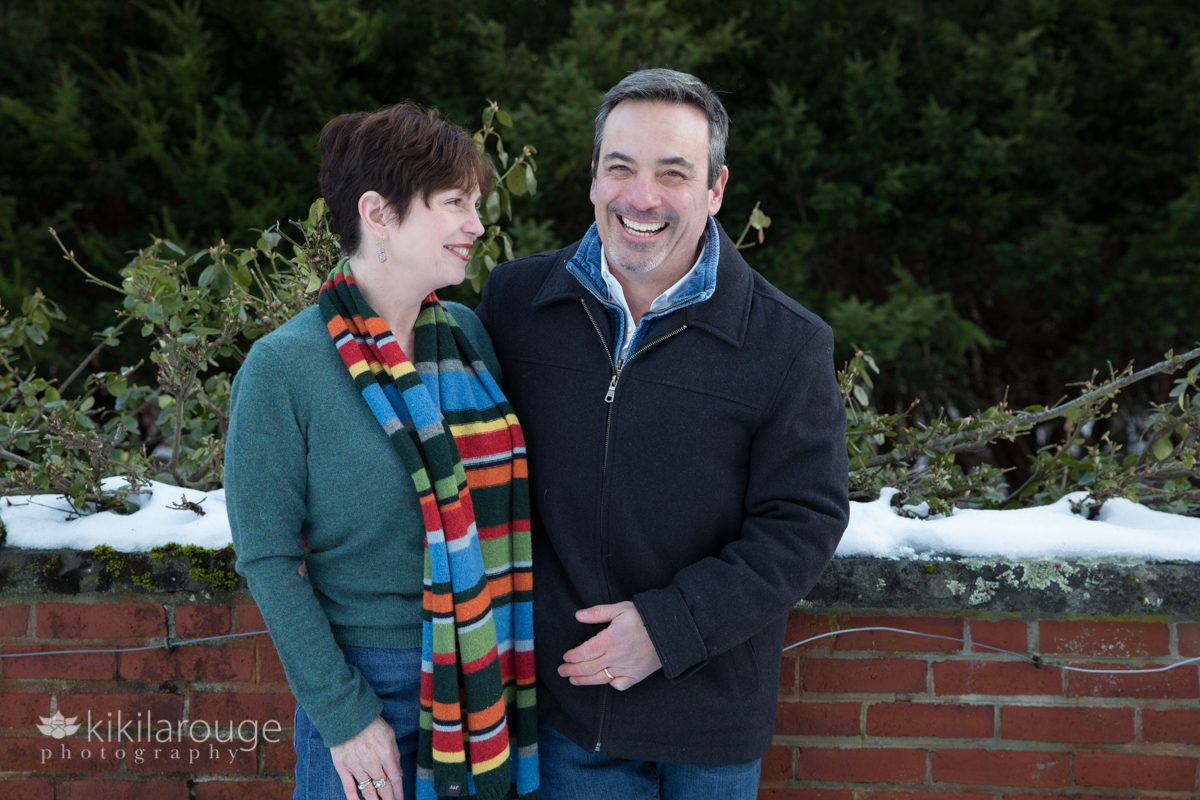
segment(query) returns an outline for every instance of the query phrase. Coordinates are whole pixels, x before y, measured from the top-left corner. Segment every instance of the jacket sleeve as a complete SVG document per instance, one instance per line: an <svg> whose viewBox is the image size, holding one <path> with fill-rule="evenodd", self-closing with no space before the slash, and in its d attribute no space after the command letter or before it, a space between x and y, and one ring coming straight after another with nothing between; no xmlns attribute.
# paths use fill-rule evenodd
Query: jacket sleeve
<svg viewBox="0 0 1200 800"><path fill-rule="evenodd" d="M739 535L716 555L689 565L676 574L670 585L637 594L633 599L670 680L680 680L705 665L708 658L736 646L779 617L810 591L831 559L848 521L848 460L845 439L845 412L833 367L833 335L823 323L796 352L752 441L745 491L745 516Z"/></svg>
<svg viewBox="0 0 1200 800"><path fill-rule="evenodd" d="M298 574L306 556L300 543L305 516L307 442L297 415L288 375L282 360L261 343L253 347L233 384L225 463L225 494L238 571L246 577L249 588L266 622L294 695L319 731L327 747L338 744L358 734L381 712L382 703L361 674L347 663L308 579Z"/></svg>

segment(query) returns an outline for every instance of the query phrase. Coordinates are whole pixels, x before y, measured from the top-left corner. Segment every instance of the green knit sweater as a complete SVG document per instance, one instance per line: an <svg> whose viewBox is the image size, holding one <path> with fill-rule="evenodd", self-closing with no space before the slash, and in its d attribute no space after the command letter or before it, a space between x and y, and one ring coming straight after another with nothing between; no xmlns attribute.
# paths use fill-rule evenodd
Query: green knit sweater
<svg viewBox="0 0 1200 800"><path fill-rule="evenodd" d="M255 343L234 380L225 455L225 494L238 567L266 621L294 695L329 746L344 742L365 728L380 711L383 705L357 670L347 664L338 645L399 648L421 647L423 527L412 478L351 380L314 305ZM489 338L473 312L460 304L445 303L498 381L500 373ZM298 573L301 564L307 567L307 578Z"/></svg>

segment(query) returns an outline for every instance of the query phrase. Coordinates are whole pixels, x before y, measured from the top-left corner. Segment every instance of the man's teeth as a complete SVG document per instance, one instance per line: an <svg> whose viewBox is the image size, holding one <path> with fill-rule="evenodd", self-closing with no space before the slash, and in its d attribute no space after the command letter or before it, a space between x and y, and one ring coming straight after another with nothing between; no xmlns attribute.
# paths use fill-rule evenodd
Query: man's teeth
<svg viewBox="0 0 1200 800"><path fill-rule="evenodd" d="M644 236L651 236L662 230L667 226L667 222L649 223L644 223L638 222L621 217L620 219L623 226L626 230L635 235Z"/></svg>

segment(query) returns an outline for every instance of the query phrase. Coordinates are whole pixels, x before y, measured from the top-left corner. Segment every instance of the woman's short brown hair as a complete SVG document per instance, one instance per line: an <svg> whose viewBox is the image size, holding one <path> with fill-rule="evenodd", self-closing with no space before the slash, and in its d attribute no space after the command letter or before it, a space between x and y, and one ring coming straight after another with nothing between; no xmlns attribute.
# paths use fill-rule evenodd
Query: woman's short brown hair
<svg viewBox="0 0 1200 800"><path fill-rule="evenodd" d="M358 202L364 192L374 190L384 197L398 221L404 220L413 199L418 197L425 203L433 193L456 188L478 189L483 193L490 191L493 174L487 162L465 130L447 121L434 109L427 109L409 101L372 111L343 114L329 121L322 130L319 142L321 162L319 175L320 189L331 215L331 229L340 236L343 253L354 254L360 245Z"/></svg>

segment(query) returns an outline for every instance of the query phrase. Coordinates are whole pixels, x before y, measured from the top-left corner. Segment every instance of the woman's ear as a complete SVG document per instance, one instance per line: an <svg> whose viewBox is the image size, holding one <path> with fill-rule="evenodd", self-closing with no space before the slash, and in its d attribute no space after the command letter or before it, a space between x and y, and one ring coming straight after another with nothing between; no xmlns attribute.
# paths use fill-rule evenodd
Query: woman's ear
<svg viewBox="0 0 1200 800"><path fill-rule="evenodd" d="M386 227L387 209L387 203L383 196L373 189L362 194L359 199L357 208L364 232L381 241L388 239Z"/></svg>

